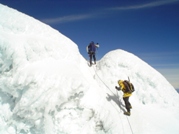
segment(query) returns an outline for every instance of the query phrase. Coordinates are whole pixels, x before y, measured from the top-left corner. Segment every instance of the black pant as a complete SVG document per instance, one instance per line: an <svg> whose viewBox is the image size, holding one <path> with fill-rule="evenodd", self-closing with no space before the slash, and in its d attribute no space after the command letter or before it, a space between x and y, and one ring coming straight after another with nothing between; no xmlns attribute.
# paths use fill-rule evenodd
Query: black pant
<svg viewBox="0 0 179 134"><path fill-rule="evenodd" d="M92 57L94 61L95 64L96 62L95 52L89 52L90 59L90 63L92 66Z"/></svg>
<svg viewBox="0 0 179 134"><path fill-rule="evenodd" d="M125 106L127 110L127 112L131 113L130 112L131 105L129 101L129 97L123 97L124 103L125 101Z"/></svg>

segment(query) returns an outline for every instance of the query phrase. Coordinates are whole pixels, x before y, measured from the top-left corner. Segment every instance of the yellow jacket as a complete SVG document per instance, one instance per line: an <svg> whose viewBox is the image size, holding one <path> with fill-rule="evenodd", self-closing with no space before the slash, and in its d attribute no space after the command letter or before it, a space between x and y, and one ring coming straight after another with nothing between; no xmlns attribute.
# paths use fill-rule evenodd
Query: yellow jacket
<svg viewBox="0 0 179 134"><path fill-rule="evenodd" d="M118 83L120 87L120 88L123 92L124 94L123 95L124 99L125 97L129 97L133 94L131 93L130 93L126 92L128 93L125 92L126 88L122 80L119 80Z"/></svg>

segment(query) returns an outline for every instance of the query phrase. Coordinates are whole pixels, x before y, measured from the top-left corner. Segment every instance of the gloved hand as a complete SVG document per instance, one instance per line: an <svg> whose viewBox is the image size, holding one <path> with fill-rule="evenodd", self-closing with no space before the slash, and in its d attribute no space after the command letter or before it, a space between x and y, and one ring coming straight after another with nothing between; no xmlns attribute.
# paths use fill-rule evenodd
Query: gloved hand
<svg viewBox="0 0 179 134"><path fill-rule="evenodd" d="M115 87L119 92L120 88L120 87L115 86Z"/></svg>

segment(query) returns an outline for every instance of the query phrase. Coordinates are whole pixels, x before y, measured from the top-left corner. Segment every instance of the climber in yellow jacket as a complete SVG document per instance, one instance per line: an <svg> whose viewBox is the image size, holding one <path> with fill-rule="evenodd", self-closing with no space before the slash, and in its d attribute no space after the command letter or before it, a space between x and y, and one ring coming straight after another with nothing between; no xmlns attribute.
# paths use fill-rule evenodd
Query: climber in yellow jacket
<svg viewBox="0 0 179 134"><path fill-rule="evenodd" d="M130 116L131 112L130 114L130 110L132 107L129 101L129 97L133 94L132 93L134 90L134 86L128 81L126 80L122 81L124 80L120 80L118 81L119 87L115 86L117 87L115 87L119 92L121 89L124 94L123 95L123 99L125 103L125 106L127 110L127 112L124 112L124 114ZM132 89L133 91L131 91Z"/></svg>

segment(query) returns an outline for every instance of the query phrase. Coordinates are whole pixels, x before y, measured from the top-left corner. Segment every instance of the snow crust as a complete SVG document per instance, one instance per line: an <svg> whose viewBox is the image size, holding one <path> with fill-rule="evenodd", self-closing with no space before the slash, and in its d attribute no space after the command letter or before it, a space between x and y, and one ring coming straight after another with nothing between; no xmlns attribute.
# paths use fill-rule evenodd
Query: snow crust
<svg viewBox="0 0 179 134"><path fill-rule="evenodd" d="M8 7L0 4L0 96L0 133L5 134L124 134L152 134L166 134L170 133L174 134L178 134L179 130L179 104L179 95L171 85L162 75L139 58L130 53L120 49L112 51L106 54L95 66L89 67L86 61L79 52L78 47L75 43L65 36L57 31L35 19ZM129 79L134 85L136 90L130 98L130 101L133 107L130 118L122 114L125 110L124 103L122 99L122 93L116 91L114 87L117 86L118 79Z"/></svg>

